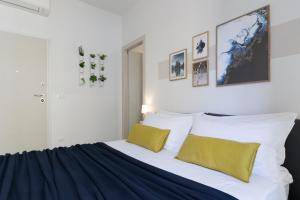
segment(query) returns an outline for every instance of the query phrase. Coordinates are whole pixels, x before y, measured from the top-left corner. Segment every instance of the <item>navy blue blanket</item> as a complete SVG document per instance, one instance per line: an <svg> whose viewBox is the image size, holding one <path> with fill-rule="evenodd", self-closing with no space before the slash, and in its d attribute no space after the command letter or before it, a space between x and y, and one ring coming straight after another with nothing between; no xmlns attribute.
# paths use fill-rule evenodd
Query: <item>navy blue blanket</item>
<svg viewBox="0 0 300 200"><path fill-rule="evenodd" d="M0 200L154 200L158 199L165 200L233 200L234 198L220 191L178 176L146 164L128 156L110 147L103 143L79 145L68 148L59 148L52 150L47 150L40 152L32 152L20 154L0 156Z"/></svg>

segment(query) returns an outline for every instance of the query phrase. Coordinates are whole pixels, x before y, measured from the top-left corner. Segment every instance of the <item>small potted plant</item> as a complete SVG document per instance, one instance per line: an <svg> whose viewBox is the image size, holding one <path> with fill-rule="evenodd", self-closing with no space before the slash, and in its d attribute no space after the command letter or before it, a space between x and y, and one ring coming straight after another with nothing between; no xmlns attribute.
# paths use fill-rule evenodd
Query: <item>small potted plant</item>
<svg viewBox="0 0 300 200"><path fill-rule="evenodd" d="M91 55L90 53L90 63L95 63L95 61L96 55L92 53Z"/></svg>
<svg viewBox="0 0 300 200"><path fill-rule="evenodd" d="M83 61L82 60L79 64L80 68L84 68L85 66L85 62Z"/></svg>
<svg viewBox="0 0 300 200"><path fill-rule="evenodd" d="M103 75L100 75L98 79L100 82L100 86L103 86L105 81L108 79Z"/></svg>
<svg viewBox="0 0 300 200"><path fill-rule="evenodd" d="M105 69L104 65L104 61L107 57L107 55L103 54L98 54L98 55L100 62L100 70L102 73Z"/></svg>
<svg viewBox="0 0 300 200"><path fill-rule="evenodd" d="M99 81L104 82L108 79L103 75L100 75L98 79Z"/></svg>
<svg viewBox="0 0 300 200"><path fill-rule="evenodd" d="M96 66L97 66L96 63L91 63L91 69L95 70Z"/></svg>
<svg viewBox="0 0 300 200"><path fill-rule="evenodd" d="M103 54L101 55L99 55L100 60L104 61L107 57L107 55Z"/></svg>
<svg viewBox="0 0 300 200"><path fill-rule="evenodd" d="M82 46L79 46L78 51L79 49L79 55L82 57L84 57L84 51Z"/></svg>
<svg viewBox="0 0 300 200"><path fill-rule="evenodd" d="M80 73L84 73L85 63L84 61L80 61L79 65L80 69Z"/></svg>
<svg viewBox="0 0 300 200"><path fill-rule="evenodd" d="M96 55L94 54L90 54L90 62L95 62Z"/></svg>
<svg viewBox="0 0 300 200"><path fill-rule="evenodd" d="M86 82L84 77L80 77L80 85L84 85Z"/></svg>
<svg viewBox="0 0 300 200"><path fill-rule="evenodd" d="M91 75L89 80L91 81L92 85L94 85L94 84L97 80L97 76L93 74Z"/></svg>

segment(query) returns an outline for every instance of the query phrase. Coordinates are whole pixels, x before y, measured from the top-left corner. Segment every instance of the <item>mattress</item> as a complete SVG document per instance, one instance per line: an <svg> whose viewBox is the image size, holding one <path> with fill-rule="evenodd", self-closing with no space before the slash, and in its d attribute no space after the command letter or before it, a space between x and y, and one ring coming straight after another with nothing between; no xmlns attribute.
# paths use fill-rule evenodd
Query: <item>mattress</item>
<svg viewBox="0 0 300 200"><path fill-rule="evenodd" d="M148 164L177 175L217 189L241 200L286 200L288 195L288 187L289 183L275 183L263 177L253 174L249 183L245 183L222 173L201 167L196 165L183 162L174 158L176 153L164 150L158 153L153 152L133 144L128 143L124 140L120 140L118 141L106 142L106 144L119 151L129 156Z"/></svg>

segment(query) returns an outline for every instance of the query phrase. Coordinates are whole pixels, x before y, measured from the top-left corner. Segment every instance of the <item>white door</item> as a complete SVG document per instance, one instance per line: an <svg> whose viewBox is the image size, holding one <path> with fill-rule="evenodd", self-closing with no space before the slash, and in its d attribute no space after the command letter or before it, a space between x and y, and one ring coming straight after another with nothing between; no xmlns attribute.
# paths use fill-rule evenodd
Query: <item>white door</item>
<svg viewBox="0 0 300 200"><path fill-rule="evenodd" d="M11 153L34 150L40 150L47 147L47 89L47 44L46 40L34 38L6 32L0 32L0 115L0 154Z"/></svg>

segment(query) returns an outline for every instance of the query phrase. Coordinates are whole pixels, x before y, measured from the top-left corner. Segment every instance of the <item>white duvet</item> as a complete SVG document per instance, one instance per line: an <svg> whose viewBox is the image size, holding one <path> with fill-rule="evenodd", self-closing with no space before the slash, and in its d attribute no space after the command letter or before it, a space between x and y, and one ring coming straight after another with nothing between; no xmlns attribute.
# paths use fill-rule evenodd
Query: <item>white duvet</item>
<svg viewBox="0 0 300 200"><path fill-rule="evenodd" d="M106 143L115 149L143 162L186 178L203 184L214 188L220 190L237 198L241 200L287 200L288 183L275 183L269 180L262 177L256 175L252 175L249 183L245 183L226 175L222 173L211 170L195 165L186 163L173 158L177 155L175 153L165 150L158 153L153 152L133 144L128 143L123 140L118 141L108 142Z"/></svg>

